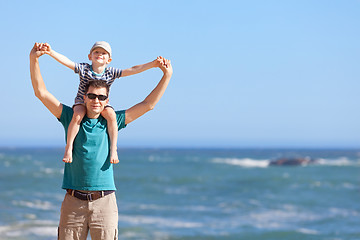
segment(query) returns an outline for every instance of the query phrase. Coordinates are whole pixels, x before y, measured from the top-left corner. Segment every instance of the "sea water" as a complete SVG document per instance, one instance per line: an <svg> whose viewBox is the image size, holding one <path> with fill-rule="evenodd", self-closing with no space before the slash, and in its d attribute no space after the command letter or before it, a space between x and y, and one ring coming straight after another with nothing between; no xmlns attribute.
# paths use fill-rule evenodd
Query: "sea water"
<svg viewBox="0 0 360 240"><path fill-rule="evenodd" d="M118 189L116 193L119 210L119 239L154 240L236 240L240 239L253 240L277 240L281 239L298 240L351 240L360 239L360 189L359 185L360 161L360 150L340 150L242 149L120 149L120 163L114 166L115 183ZM64 149L48 148L1 148L0 153L0 239L26 239L35 240L56 239L61 203L66 192L61 189L64 162L61 161ZM270 161L280 157L310 157L318 160L313 164L294 166L271 166Z"/></svg>

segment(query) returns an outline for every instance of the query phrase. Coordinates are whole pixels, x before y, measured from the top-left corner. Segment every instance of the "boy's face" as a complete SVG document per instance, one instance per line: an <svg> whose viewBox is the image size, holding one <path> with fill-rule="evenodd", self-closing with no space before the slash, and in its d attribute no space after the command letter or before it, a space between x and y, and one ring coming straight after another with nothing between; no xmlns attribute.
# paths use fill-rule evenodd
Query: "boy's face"
<svg viewBox="0 0 360 240"><path fill-rule="evenodd" d="M106 51L102 48L95 48L88 56L90 61L94 64L101 65L109 64L110 63L112 59L109 56L108 52Z"/></svg>

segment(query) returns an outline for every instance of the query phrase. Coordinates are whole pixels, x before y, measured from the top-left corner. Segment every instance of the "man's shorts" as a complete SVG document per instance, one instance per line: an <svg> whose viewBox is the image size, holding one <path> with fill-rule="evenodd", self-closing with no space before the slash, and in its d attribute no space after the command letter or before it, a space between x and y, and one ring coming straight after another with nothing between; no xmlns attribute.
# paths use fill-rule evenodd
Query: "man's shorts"
<svg viewBox="0 0 360 240"><path fill-rule="evenodd" d="M81 200L66 193L64 200L61 207L61 212L58 233L58 240L71 240L75 239L80 240L86 240L89 231L90 231L91 239L112 240L118 240L118 211L115 193L110 194L93 201L87 201Z"/></svg>

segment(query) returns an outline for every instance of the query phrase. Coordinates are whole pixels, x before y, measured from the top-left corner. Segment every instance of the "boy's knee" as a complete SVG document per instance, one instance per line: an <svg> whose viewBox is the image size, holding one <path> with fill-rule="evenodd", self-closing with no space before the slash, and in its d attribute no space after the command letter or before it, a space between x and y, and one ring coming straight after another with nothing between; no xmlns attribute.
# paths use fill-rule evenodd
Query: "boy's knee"
<svg viewBox="0 0 360 240"><path fill-rule="evenodd" d="M85 114L81 114L80 112L80 114L76 114L74 113L73 117L73 121L74 121L78 124L80 124Z"/></svg>
<svg viewBox="0 0 360 240"><path fill-rule="evenodd" d="M113 108L109 107L106 107L101 113L101 114L106 120L115 121L116 119L116 114Z"/></svg>

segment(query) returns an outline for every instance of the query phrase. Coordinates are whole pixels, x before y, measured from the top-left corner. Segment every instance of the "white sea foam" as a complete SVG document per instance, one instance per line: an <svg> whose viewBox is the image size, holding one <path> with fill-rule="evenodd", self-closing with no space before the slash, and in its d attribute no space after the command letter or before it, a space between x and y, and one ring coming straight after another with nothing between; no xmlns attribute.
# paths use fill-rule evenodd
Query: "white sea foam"
<svg viewBox="0 0 360 240"><path fill-rule="evenodd" d="M257 168L255 167L261 168L265 168L269 166L270 162L269 160L258 160L247 158L237 159L239 158L216 158L212 160L213 163L222 164L234 165L246 168Z"/></svg>
<svg viewBox="0 0 360 240"><path fill-rule="evenodd" d="M42 168L41 167L40 172L50 175L57 174L63 174L64 171L62 167L61 169L59 168Z"/></svg>
<svg viewBox="0 0 360 240"><path fill-rule="evenodd" d="M178 206L168 206L152 204L141 204L139 205L138 204L129 207L136 209L148 210L165 211L169 211L178 210L190 212L210 212L214 211L214 208L201 205L192 205L180 207Z"/></svg>
<svg viewBox="0 0 360 240"><path fill-rule="evenodd" d="M13 202L12 200L12 204L16 206L28 207L28 208L44 210L50 210L55 209L55 207L51 202L47 201L33 200L35 201L18 201L14 200Z"/></svg>
<svg viewBox="0 0 360 240"><path fill-rule="evenodd" d="M262 160L247 158L215 158L210 162L218 164L222 164L233 165L246 168L265 168L269 166L271 161L269 160ZM316 159L316 160L314 164L316 165L331 166L359 166L360 168L360 160L354 161L344 157L341 158L333 159ZM304 164L303 166L308 166L308 164Z"/></svg>
<svg viewBox="0 0 360 240"><path fill-rule="evenodd" d="M23 221L13 225L4 226L0 226L0 233L2 236L11 237L25 237L31 235L41 236L52 237L56 237L57 235L57 228L58 222L56 221L45 220L39 221L40 220L37 220L33 221Z"/></svg>
<svg viewBox="0 0 360 240"><path fill-rule="evenodd" d="M148 160L150 162L173 162L174 159L170 156L161 156L153 155L149 155Z"/></svg>
<svg viewBox="0 0 360 240"><path fill-rule="evenodd" d="M290 205L286 205L283 209L269 210L258 212L256 212L249 214L248 218L252 222L254 226L264 229L268 229L290 227L297 222L307 222L317 220L322 217L316 215L309 212L298 211L296 208Z"/></svg>
<svg viewBox="0 0 360 240"><path fill-rule="evenodd" d="M337 208L333 207L328 210L329 214L333 217L355 217L360 216L360 212L359 212L355 210L349 209Z"/></svg>
<svg viewBox="0 0 360 240"><path fill-rule="evenodd" d="M203 224L198 222L192 222L184 221L173 219L157 217L151 217L139 215L132 216L126 215L120 215L119 217L119 221L125 222L136 225L147 225L145 224L152 225L160 225L164 227L175 228L198 228L203 226Z"/></svg>
<svg viewBox="0 0 360 240"><path fill-rule="evenodd" d="M56 237L57 235L57 227L32 227L28 229L13 230L6 233L5 235L9 237L21 237L30 235L43 236Z"/></svg>
<svg viewBox="0 0 360 240"><path fill-rule="evenodd" d="M180 195L184 195L188 194L188 189L185 187L169 187L164 189L165 193L169 194Z"/></svg>
<svg viewBox="0 0 360 240"><path fill-rule="evenodd" d="M168 207L152 204L139 204L141 205L136 205L133 207L138 208L144 210L159 210L157 211L166 210L170 210L171 208L172 207Z"/></svg>
<svg viewBox="0 0 360 240"><path fill-rule="evenodd" d="M345 157L340 157L342 158L332 159L318 159L316 162L316 164L320 165L333 166L360 166L360 160L355 161L349 160L349 159Z"/></svg>
<svg viewBox="0 0 360 240"><path fill-rule="evenodd" d="M146 232L127 231L121 230L119 232L119 239L151 239L162 240L166 240L170 239L170 235L168 233L156 231Z"/></svg>
<svg viewBox="0 0 360 240"><path fill-rule="evenodd" d="M318 235L319 233L318 231L310 229L304 228L299 228L301 229L297 229L297 232L305 234L314 235Z"/></svg>

